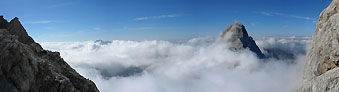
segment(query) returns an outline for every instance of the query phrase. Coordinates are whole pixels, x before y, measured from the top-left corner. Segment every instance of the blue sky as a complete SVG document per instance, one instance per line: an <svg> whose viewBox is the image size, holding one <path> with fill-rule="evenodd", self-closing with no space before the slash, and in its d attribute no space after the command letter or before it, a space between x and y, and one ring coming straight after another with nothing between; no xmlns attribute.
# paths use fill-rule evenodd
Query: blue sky
<svg viewBox="0 0 339 92"><path fill-rule="evenodd" d="M322 10L328 6L331 0L2 0L0 4L0 15L3 15L8 21L15 17L18 17L30 35L38 42L82 41L102 39L103 40L179 40L192 38L202 36L216 36L235 20L245 25L250 35L254 37L271 36L310 36L314 33L318 17Z"/></svg>

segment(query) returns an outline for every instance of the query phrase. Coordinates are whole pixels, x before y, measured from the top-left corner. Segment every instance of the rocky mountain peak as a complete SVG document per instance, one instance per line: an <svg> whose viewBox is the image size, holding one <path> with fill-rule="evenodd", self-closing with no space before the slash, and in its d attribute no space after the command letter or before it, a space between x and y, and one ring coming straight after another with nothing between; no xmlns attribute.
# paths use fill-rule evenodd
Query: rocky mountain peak
<svg viewBox="0 0 339 92"><path fill-rule="evenodd" d="M256 44L252 37L249 36L245 27L243 24L240 24L236 22L234 22L234 23L227 27L227 29L223 32L221 34L219 38L218 39L219 41L223 41L229 43L231 45L232 49L236 50L240 50L245 49L247 48L253 52L260 58L264 58L265 56L261 51L257 45Z"/></svg>
<svg viewBox="0 0 339 92"><path fill-rule="evenodd" d="M4 17L0 15L0 29L5 28L7 24L7 20L3 18Z"/></svg>
<svg viewBox="0 0 339 92"><path fill-rule="evenodd" d="M58 52L54 52L45 50L29 36L24 28L21 24L18 18L15 18L8 23L1 15L0 20L0 92L99 92L95 84L91 81L83 77L79 74L73 69L63 60Z"/></svg>
<svg viewBox="0 0 339 92"><path fill-rule="evenodd" d="M28 35L26 31L22 25L21 24L18 18L16 17L13 19L8 23L5 24L7 24L7 28L9 32L13 35L17 35L16 36L20 38L18 40L23 43L28 44L34 43L34 40L29 36Z"/></svg>
<svg viewBox="0 0 339 92"><path fill-rule="evenodd" d="M339 86L337 83L339 80L339 67L338 69L339 61L339 28L338 30L339 24L339 12L338 14L339 8L338 10L339 4L339 0L333 0L329 6L325 9L324 9L320 15L315 33L312 37L312 44L310 48L307 52L306 59L306 63L304 69L303 77L303 81L301 86L298 92L337 92L339 88Z"/></svg>

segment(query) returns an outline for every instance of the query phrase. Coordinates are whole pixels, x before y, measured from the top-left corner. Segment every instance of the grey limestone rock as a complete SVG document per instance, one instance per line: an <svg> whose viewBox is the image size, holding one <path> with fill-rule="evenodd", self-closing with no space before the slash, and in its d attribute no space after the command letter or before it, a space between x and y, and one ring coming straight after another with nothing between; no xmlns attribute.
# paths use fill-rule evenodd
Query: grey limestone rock
<svg viewBox="0 0 339 92"><path fill-rule="evenodd" d="M21 24L18 18L15 18L9 22L2 17L4 16L0 16L0 92L99 92L95 85L92 81L85 78L79 74L66 63L60 56L58 52L53 52L45 50L29 36L24 28Z"/></svg>
<svg viewBox="0 0 339 92"><path fill-rule="evenodd" d="M312 44L310 48L308 49L306 57L306 63L304 68L303 79L303 80L299 89L298 88L298 92L338 92L339 90L339 71L338 67L339 63L339 28L338 30L339 24L339 13L338 15L339 7L339 0L333 0L331 4L324 10L322 12L317 23L317 27L315 33L312 37Z"/></svg>
<svg viewBox="0 0 339 92"><path fill-rule="evenodd" d="M252 37L249 36L246 30L244 25L243 24L239 24L236 22L234 22L234 23L227 27L227 29L223 32L222 32L220 36L217 40L219 41L223 41L229 43L231 45L232 49L236 50L240 50L245 49L247 48L253 52L260 58L265 58L265 55L264 55L256 44Z"/></svg>

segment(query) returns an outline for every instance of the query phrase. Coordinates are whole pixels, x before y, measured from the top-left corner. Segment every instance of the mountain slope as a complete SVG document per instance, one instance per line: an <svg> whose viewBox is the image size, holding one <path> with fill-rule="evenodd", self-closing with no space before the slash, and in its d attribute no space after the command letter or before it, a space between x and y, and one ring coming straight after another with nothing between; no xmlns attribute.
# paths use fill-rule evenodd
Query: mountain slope
<svg viewBox="0 0 339 92"><path fill-rule="evenodd" d="M299 92L338 92L339 88L338 81L339 83L339 68L337 68L339 63L339 28L338 30L339 24L339 13L338 15L339 0L333 0L331 4L320 14L320 17L318 21L317 26L315 33L312 38L312 44L311 48L307 51L306 63L305 65L302 84L298 91Z"/></svg>
<svg viewBox="0 0 339 92"><path fill-rule="evenodd" d="M249 36L246 30L244 25L243 24L239 24L235 22L229 26L227 28L224 32L223 31L218 39L219 40L229 43L232 47L232 48L236 50L240 50L248 48L253 52L260 58L264 58L265 56L261 51L257 45L256 44L252 37Z"/></svg>
<svg viewBox="0 0 339 92"><path fill-rule="evenodd" d="M26 31L21 24L17 17L9 22L2 17L4 16L0 16L0 92L99 92L95 84L91 81L85 78L80 75L65 62L60 56L59 52L53 52L45 50L29 36Z"/></svg>

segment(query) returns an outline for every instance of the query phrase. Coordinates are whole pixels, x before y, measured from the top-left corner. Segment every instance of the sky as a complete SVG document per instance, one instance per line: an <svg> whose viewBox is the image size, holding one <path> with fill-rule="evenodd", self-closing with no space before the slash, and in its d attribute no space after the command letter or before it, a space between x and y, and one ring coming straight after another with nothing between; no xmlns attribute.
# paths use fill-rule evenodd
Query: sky
<svg viewBox="0 0 339 92"><path fill-rule="evenodd" d="M236 21L245 25L249 34L254 37L275 36L310 36L314 33L318 17L322 10L328 6L331 0L2 0L0 4L0 15L3 15L8 21L17 16L29 34L38 42L71 42L75 41L102 40L180 40L206 36L216 36L225 29L229 25Z"/></svg>

